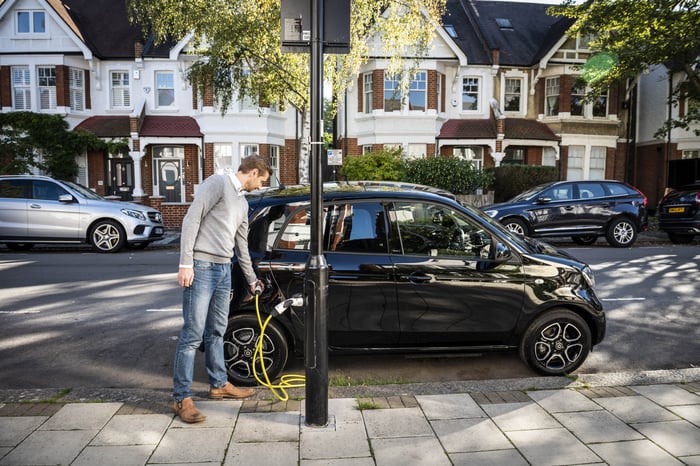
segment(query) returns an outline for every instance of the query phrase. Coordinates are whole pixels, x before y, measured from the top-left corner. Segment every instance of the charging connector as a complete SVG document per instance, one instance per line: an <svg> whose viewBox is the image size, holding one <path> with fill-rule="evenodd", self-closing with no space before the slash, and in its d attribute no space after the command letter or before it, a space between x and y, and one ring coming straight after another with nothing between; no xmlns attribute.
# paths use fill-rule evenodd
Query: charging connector
<svg viewBox="0 0 700 466"><path fill-rule="evenodd" d="M281 315L288 309L293 306L300 307L304 305L304 299L302 295L297 294L289 298L285 299L273 307L271 314L277 317Z"/></svg>

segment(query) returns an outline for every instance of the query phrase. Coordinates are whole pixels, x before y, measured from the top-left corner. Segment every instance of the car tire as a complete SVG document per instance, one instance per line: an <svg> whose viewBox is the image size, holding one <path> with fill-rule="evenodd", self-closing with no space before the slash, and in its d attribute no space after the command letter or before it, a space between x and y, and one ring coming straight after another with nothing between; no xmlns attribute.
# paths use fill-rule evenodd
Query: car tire
<svg viewBox="0 0 700 466"><path fill-rule="evenodd" d="M671 242L675 244L688 244L692 242L695 236L691 234L681 234L669 232L667 234Z"/></svg>
<svg viewBox="0 0 700 466"><path fill-rule="evenodd" d="M121 250L124 246L126 242L126 235L121 225L117 222L113 220L101 220L94 225L90 231L89 237L90 243L96 251L103 253L115 253Z"/></svg>
<svg viewBox="0 0 700 466"><path fill-rule="evenodd" d="M8 249L12 250L13 251L28 251L33 248L34 244L32 243L5 243Z"/></svg>
<svg viewBox="0 0 700 466"><path fill-rule="evenodd" d="M503 219L502 223L506 229L521 236L525 236L529 235L529 228L523 220L514 217L512 218Z"/></svg>
<svg viewBox="0 0 700 466"><path fill-rule="evenodd" d="M575 370L583 364L591 349L591 332L587 323L576 313L567 309L554 309L543 314L534 320L523 334L519 348L520 358L535 371L544 375L565 375Z"/></svg>
<svg viewBox="0 0 700 466"><path fill-rule="evenodd" d="M597 240L597 235L581 235L579 236L572 236L572 241L577 244L580 245L590 245L596 242Z"/></svg>
<svg viewBox="0 0 700 466"><path fill-rule="evenodd" d="M224 335L224 360L229 380L235 385L244 386L254 386L258 384L253 371L257 371L258 377L263 380L262 368L258 365L254 366L253 358L261 331L257 316L249 314L234 315L229 320L227 329ZM289 346L284 329L275 321L271 319L265 330L263 349L263 356L265 363L265 370L270 380L276 379L285 366L288 358Z"/></svg>
<svg viewBox="0 0 700 466"><path fill-rule="evenodd" d="M627 247L631 247L637 239L637 231L633 223L626 218L619 218L612 221L608 226L606 234L606 240L611 246L620 248Z"/></svg>

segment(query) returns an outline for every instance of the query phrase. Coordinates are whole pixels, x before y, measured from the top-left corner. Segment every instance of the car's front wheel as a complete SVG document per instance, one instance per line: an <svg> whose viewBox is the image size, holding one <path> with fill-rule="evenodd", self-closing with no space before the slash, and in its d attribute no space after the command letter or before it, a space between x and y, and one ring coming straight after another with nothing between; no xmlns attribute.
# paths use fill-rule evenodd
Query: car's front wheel
<svg viewBox="0 0 700 466"><path fill-rule="evenodd" d="M260 359L254 360L255 351L261 336L261 328L255 315L235 315L229 319L228 327L224 335L224 359L229 379L234 385L253 386L257 384L255 372L262 381L264 377ZM289 347L283 328L272 319L266 327L262 345L262 359L267 375L270 380L276 379L287 363Z"/></svg>
<svg viewBox="0 0 700 466"><path fill-rule="evenodd" d="M606 239L611 246L616 247L629 247L633 245L637 238L637 232L634 224L625 218L618 218L609 224L606 234Z"/></svg>
<svg viewBox="0 0 700 466"><path fill-rule="evenodd" d="M119 223L113 220L101 220L94 225L90 232L89 236L91 245L99 252L108 253L113 253L117 252L123 248L126 242L126 235L123 229Z"/></svg>
<svg viewBox="0 0 700 466"><path fill-rule="evenodd" d="M512 232L522 236L526 236L530 233L528 227L524 221L520 219L516 218L507 218L502 222L506 229Z"/></svg>
<svg viewBox="0 0 700 466"><path fill-rule="evenodd" d="M578 314L566 309L557 309L549 311L535 319L523 334L519 348L520 356L525 363L538 373L546 375L562 375L570 373L579 367L585 360L591 349L591 331L587 324Z"/></svg>

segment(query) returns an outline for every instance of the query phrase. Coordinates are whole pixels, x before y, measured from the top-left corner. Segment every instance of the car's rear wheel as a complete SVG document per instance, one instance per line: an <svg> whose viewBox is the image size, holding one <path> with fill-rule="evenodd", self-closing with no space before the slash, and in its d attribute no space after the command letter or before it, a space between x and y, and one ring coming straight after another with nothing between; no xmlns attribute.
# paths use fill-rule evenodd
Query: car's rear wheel
<svg viewBox="0 0 700 466"><path fill-rule="evenodd" d="M108 253L113 253L117 252L123 248L126 242L126 235L122 227L118 222L111 220L101 220L94 225L89 236L91 245L99 252Z"/></svg>
<svg viewBox="0 0 700 466"><path fill-rule="evenodd" d="M534 320L523 334L519 348L520 356L525 363L538 373L546 375L563 375L571 372L578 368L585 360L591 349L591 331L584 319L572 311L565 309L556 309L547 312Z"/></svg>
<svg viewBox="0 0 700 466"><path fill-rule="evenodd" d="M667 234L671 242L675 244L688 244L692 242L694 238L694 235L688 234L681 234L669 232Z"/></svg>
<svg viewBox="0 0 700 466"><path fill-rule="evenodd" d="M15 251L27 251L31 249L35 245L32 243L5 243L8 248L9 249Z"/></svg>
<svg viewBox="0 0 700 466"><path fill-rule="evenodd" d="M572 236L572 241L577 244L582 245L590 245L596 242L597 238L597 235L581 235L579 236Z"/></svg>
<svg viewBox="0 0 700 466"><path fill-rule="evenodd" d="M633 223L625 218L620 218L613 220L609 225L606 234L606 239L611 246L616 247L629 247L633 245L637 237L637 232Z"/></svg>
<svg viewBox="0 0 700 466"><path fill-rule="evenodd" d="M522 236L526 236L530 233L528 227L524 221L520 219L512 217L514 218L507 218L502 222L506 229L512 232Z"/></svg>
<svg viewBox="0 0 700 466"><path fill-rule="evenodd" d="M263 380L262 366L260 360L254 361L254 355L260 336L261 328L255 315L235 315L229 319L228 327L224 335L224 358L229 380L235 385L248 386L253 386L257 384L255 373ZM262 346L262 358L266 372L270 380L276 379L287 363L289 347L283 328L272 319L266 327Z"/></svg>

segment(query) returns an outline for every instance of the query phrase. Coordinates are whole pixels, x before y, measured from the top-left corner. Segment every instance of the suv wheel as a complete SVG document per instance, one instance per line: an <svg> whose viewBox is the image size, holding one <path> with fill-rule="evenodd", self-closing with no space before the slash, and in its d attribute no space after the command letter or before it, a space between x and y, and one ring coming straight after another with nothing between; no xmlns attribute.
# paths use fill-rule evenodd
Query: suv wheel
<svg viewBox="0 0 700 466"><path fill-rule="evenodd" d="M596 242L597 238L597 235L582 235L580 236L572 236L572 238L573 242L579 245L590 245Z"/></svg>
<svg viewBox="0 0 700 466"><path fill-rule="evenodd" d="M524 221L517 218L507 218L502 222L506 229L512 232L522 236L527 236L529 231L528 227Z"/></svg>
<svg viewBox="0 0 700 466"><path fill-rule="evenodd" d="M112 220L101 220L95 224L90 232L90 242L97 251L107 253L113 253L117 252L123 248L126 242L126 235L120 224Z"/></svg>
<svg viewBox="0 0 700 466"><path fill-rule="evenodd" d="M609 225L606 234L606 238L609 244L614 247L629 247L633 245L637 237L637 232L635 227L632 222L625 218L620 218L613 220Z"/></svg>
<svg viewBox="0 0 700 466"><path fill-rule="evenodd" d="M572 311L564 309L556 309L542 315L533 321L523 335L519 349L521 359L536 372L546 375L563 375L571 372L578 368L585 360L591 349L591 332L586 322L578 315Z"/></svg>
<svg viewBox="0 0 700 466"><path fill-rule="evenodd" d="M260 337L261 329L257 318L253 315L235 315L229 321L227 329L224 335L224 360L229 379L234 385L249 386L257 385L255 372L260 379L264 380L260 361L253 361L254 354ZM288 355L288 344L283 330L277 322L271 320L266 326L262 349L265 370L270 380L275 380L286 364Z"/></svg>

